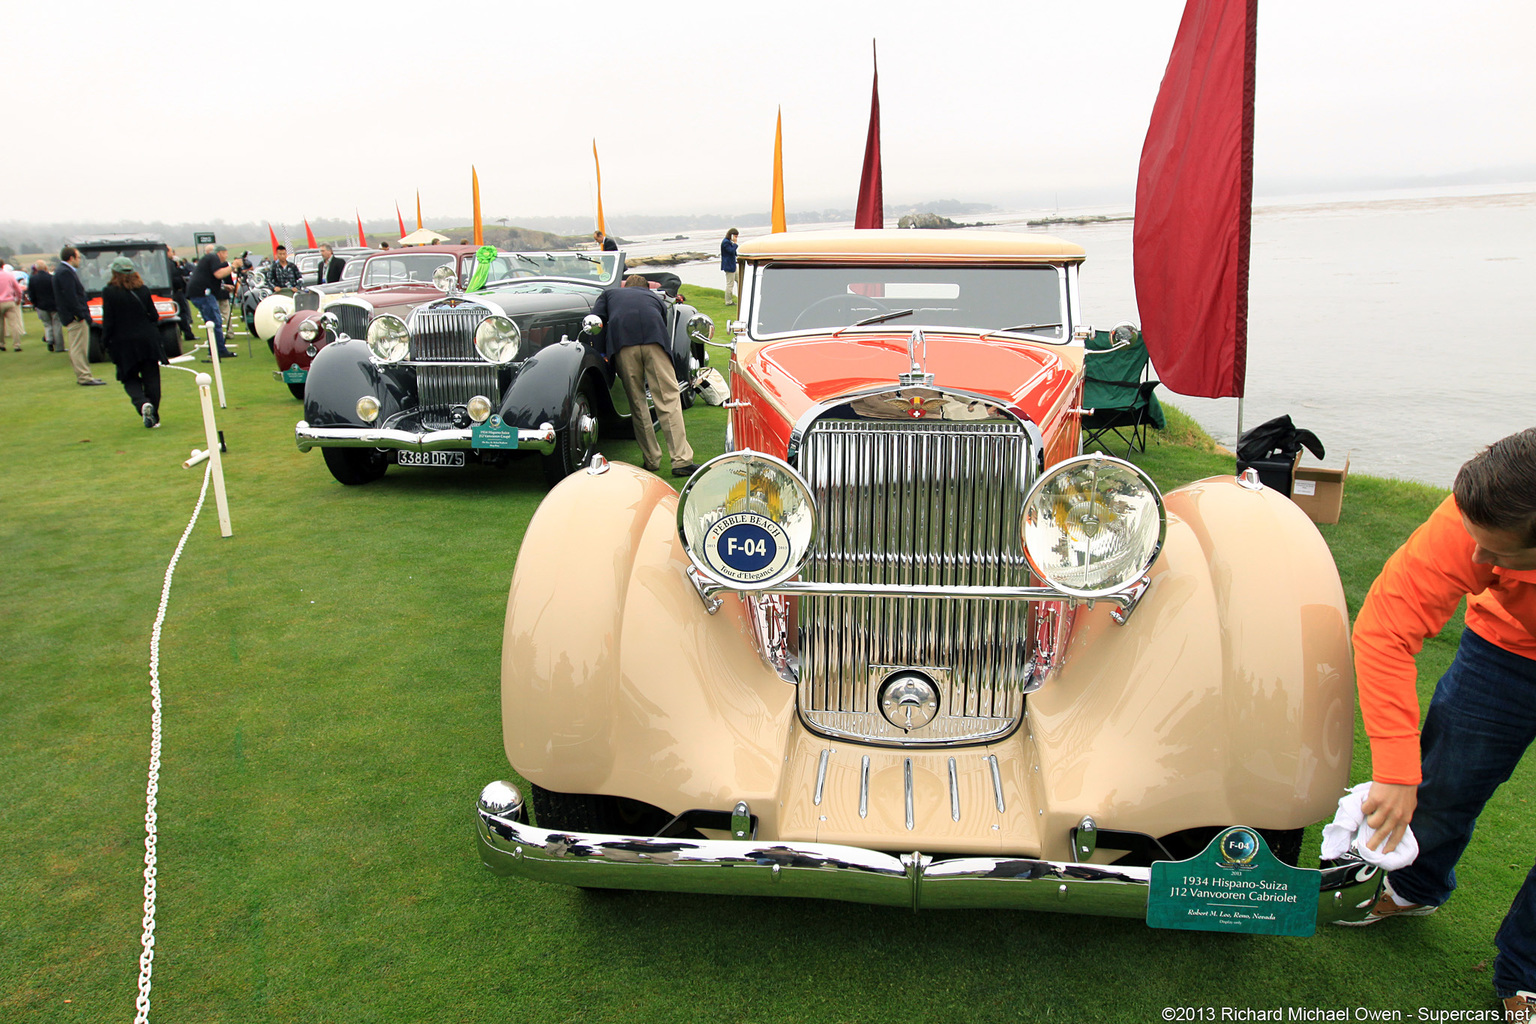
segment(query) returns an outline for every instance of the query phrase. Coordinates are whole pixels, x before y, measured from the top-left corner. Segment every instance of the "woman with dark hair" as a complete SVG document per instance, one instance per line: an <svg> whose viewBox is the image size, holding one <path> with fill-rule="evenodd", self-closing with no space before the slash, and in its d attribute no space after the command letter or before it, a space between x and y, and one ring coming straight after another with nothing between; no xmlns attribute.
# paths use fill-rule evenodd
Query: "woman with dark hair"
<svg viewBox="0 0 1536 1024"><path fill-rule="evenodd" d="M112 278L102 292L102 341L117 368L117 375L136 411L141 415L146 429L160 426L158 411L161 394L159 365L166 361L160 337L159 320L152 295L145 285L132 260L127 257L118 257L110 263Z"/></svg>

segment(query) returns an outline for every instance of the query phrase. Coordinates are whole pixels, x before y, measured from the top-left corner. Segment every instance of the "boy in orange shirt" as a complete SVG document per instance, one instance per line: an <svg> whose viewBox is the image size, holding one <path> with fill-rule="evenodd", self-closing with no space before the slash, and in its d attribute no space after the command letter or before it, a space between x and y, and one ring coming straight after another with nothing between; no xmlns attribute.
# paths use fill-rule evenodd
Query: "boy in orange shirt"
<svg viewBox="0 0 1536 1024"><path fill-rule="evenodd" d="M1456 887L1454 867L1469 840L1479 813L1496 788L1509 777L1536 736L1536 427L1502 439L1461 467L1449 497L1387 562L1357 616L1353 637L1360 702L1371 748L1373 784L1363 806L1375 835L1371 845L1393 850L1411 821L1421 851L1413 864L1390 874L1385 888L1362 925L1393 917L1432 914ZM1531 870L1496 936L1495 989L1512 1020L1528 1020L1536 1006L1536 871ZM1425 640L1442 629L1463 597L1467 598L1466 626L1453 664L1438 683L1420 736L1415 659Z"/></svg>

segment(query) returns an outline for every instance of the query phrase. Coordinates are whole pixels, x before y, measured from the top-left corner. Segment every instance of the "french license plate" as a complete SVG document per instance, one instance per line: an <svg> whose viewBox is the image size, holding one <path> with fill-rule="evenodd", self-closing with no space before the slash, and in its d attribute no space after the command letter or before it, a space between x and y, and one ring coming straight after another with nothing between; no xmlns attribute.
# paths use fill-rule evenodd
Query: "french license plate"
<svg viewBox="0 0 1536 1024"><path fill-rule="evenodd" d="M405 466L446 467L463 467L465 463L465 454L461 451L437 451L419 452L401 449L397 454L398 464Z"/></svg>

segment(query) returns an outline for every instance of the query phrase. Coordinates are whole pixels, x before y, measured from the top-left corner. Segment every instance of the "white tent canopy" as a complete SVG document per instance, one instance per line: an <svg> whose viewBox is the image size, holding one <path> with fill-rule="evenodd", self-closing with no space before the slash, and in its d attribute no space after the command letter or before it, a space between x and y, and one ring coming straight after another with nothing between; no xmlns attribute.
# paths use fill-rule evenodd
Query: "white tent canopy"
<svg viewBox="0 0 1536 1024"><path fill-rule="evenodd" d="M398 244L402 246L429 245L448 243L451 238L427 228L420 228L400 238Z"/></svg>

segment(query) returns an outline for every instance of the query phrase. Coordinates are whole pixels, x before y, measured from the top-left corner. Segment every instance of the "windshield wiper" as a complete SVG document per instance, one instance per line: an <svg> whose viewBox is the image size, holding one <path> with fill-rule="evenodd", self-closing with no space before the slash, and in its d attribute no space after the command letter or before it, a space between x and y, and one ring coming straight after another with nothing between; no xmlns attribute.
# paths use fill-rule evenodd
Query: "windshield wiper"
<svg viewBox="0 0 1536 1024"><path fill-rule="evenodd" d="M839 336L845 331L857 327L870 325L913 314L914 309L905 309L889 311L866 318L855 323L839 329L832 334L834 338Z"/></svg>
<svg viewBox="0 0 1536 1024"><path fill-rule="evenodd" d="M577 258L600 266L602 261L585 254L577 253Z"/></svg>
<svg viewBox="0 0 1536 1024"><path fill-rule="evenodd" d="M1028 323L1016 325L1006 328L984 331L980 337L984 340L991 335L1035 330L1047 328L1059 328L1064 325L1058 321L1053 323Z"/></svg>
<svg viewBox="0 0 1536 1024"><path fill-rule="evenodd" d="M537 261L522 253L517 253L517 257L522 260L536 266L538 265Z"/></svg>

